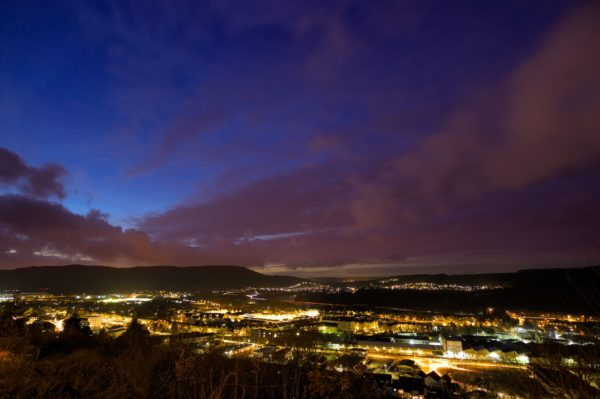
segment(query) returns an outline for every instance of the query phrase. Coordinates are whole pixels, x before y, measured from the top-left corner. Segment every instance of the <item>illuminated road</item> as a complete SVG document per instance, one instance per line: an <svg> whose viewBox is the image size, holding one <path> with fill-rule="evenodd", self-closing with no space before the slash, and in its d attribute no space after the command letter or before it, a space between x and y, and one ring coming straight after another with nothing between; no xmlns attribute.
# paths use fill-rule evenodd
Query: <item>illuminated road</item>
<svg viewBox="0 0 600 399"><path fill-rule="evenodd" d="M472 371L472 369L490 368L494 368L498 369L502 368L517 369L525 370L527 367L523 365L490 361L480 360L458 359L421 355L382 354L369 352L367 356L368 358L382 360L386 359L397 360L409 359L414 361L418 365L427 373L433 370L444 369L454 369L466 371Z"/></svg>

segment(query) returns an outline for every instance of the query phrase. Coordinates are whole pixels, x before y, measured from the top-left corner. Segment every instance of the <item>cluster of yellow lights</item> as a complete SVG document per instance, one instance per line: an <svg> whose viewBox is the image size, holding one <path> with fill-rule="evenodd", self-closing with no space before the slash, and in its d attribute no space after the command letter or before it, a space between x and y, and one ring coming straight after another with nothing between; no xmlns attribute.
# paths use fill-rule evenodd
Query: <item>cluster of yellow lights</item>
<svg viewBox="0 0 600 399"><path fill-rule="evenodd" d="M153 299L149 297L138 297L134 295L133 296L123 297L113 297L102 299L101 302L108 303L113 303L132 302L145 302L150 301Z"/></svg>
<svg viewBox="0 0 600 399"><path fill-rule="evenodd" d="M13 301L13 299L14 299L12 295L4 294L0 294L0 302L4 302Z"/></svg>
<svg viewBox="0 0 600 399"><path fill-rule="evenodd" d="M304 317L311 317L311 318L320 316L318 310L312 309L310 310L302 311L291 313L250 313L245 315L245 318L261 320L270 321L285 321L292 320Z"/></svg>

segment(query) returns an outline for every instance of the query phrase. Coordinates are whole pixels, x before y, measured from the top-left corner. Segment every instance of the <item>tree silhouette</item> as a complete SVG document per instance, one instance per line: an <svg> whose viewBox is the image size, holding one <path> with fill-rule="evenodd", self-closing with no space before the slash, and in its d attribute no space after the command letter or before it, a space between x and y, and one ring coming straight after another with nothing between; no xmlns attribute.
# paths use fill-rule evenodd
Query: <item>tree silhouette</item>
<svg viewBox="0 0 600 399"><path fill-rule="evenodd" d="M142 350L146 348L151 344L150 339L150 334L148 330L144 325L140 323L136 317L133 317L125 332L118 337L116 341L117 346L124 349L137 350Z"/></svg>
<svg viewBox="0 0 600 399"><path fill-rule="evenodd" d="M83 319L79 317L77 313L75 313L63 322L63 330L59 336L69 338L73 337L80 338L87 337L91 337L92 333L91 329L85 324Z"/></svg>
<svg viewBox="0 0 600 399"><path fill-rule="evenodd" d="M8 304L10 305L5 306L0 313L0 336L9 337L13 337L20 336L24 335L25 327L25 319L19 317L15 308L13 304Z"/></svg>

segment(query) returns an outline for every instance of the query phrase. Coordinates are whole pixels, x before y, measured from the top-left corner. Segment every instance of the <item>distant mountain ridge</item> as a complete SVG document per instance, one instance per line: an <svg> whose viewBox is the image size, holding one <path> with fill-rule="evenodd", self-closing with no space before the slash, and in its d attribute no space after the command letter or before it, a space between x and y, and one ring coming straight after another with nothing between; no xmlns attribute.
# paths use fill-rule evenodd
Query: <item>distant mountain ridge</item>
<svg viewBox="0 0 600 399"><path fill-rule="evenodd" d="M53 293L104 293L127 292L146 290L195 291L208 291L224 289L232 289L248 287L279 287L293 285L303 280L298 278L289 276L275 276L265 275L240 266L219 265L215 266L190 266L186 267L168 266L142 266L126 268L120 268L105 266L92 266L75 264L63 266L36 266L6 270L0 270L0 290L10 290L31 291L43 289Z"/></svg>
<svg viewBox="0 0 600 399"><path fill-rule="evenodd" d="M600 265L595 266L539 268L522 269L515 271L475 273L413 273L383 276L355 278L339 277L327 277L311 278L311 280L329 284L344 286L350 284L357 287L364 287L381 282L385 280L399 284L405 283L424 282L439 284L492 285L500 285L506 287L527 283L534 283L539 279L561 284L573 278L586 280L600 275Z"/></svg>
<svg viewBox="0 0 600 399"><path fill-rule="evenodd" d="M359 290L353 293L343 292L338 294L326 293L309 293L298 295L297 300L347 305L384 306L421 310L482 311L488 307L503 309L539 311L556 311L596 315L600 314L600 265L578 268L530 269L504 273L456 275L437 274L431 275L402 275L361 282L355 285ZM380 283L384 280L393 280L393 284L424 282L437 284L474 285L496 285L504 289L467 291L437 290L392 290L383 288Z"/></svg>

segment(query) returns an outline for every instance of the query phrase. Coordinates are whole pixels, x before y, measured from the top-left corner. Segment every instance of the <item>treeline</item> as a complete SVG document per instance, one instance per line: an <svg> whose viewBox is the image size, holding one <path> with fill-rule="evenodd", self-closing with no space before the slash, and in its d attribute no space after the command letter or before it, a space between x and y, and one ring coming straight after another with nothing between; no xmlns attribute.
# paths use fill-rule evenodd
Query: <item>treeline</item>
<svg viewBox="0 0 600 399"><path fill-rule="evenodd" d="M198 398L202 399L235 398L375 398L383 396L383 392L367 374L357 371L335 372L308 361L310 352L309 348L299 346L292 351L292 359L285 364L269 364L246 358L228 358L215 351L199 355L191 343L184 340L171 341L166 344L150 335L145 327L134 320L120 337L114 339L105 333L93 334L75 314L65 321L63 330L57 334L49 323L27 324L6 308L0 314L0 398Z"/></svg>

